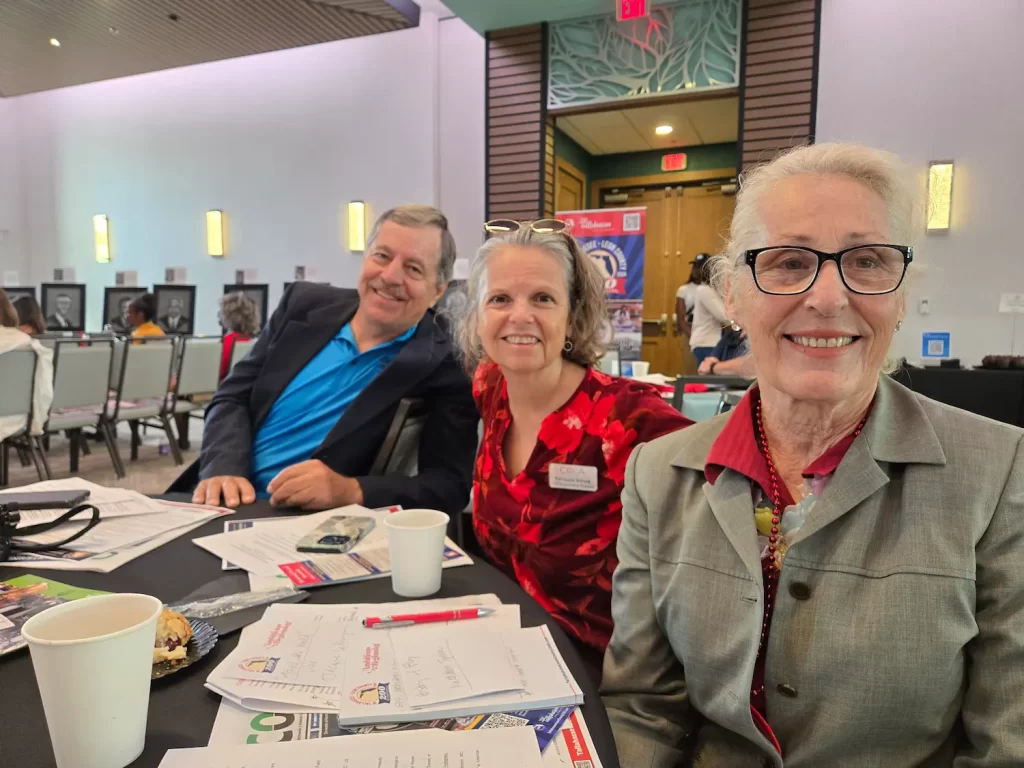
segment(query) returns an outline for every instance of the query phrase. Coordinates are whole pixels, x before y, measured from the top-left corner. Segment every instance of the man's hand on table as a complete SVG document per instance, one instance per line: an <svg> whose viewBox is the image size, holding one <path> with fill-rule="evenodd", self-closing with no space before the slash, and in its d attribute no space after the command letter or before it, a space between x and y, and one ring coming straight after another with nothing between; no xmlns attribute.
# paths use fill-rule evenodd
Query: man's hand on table
<svg viewBox="0 0 1024 768"><path fill-rule="evenodd" d="M310 510L320 510L352 504L363 504L362 490L357 480L335 473L320 461L315 459L296 464L281 471L269 484L267 489L271 496L271 505L277 507L295 507Z"/></svg>
<svg viewBox="0 0 1024 768"><path fill-rule="evenodd" d="M221 506L223 496L223 505L234 509L241 504L253 504L257 498L254 488L247 478L234 476L216 476L201 481L194 492L193 503Z"/></svg>

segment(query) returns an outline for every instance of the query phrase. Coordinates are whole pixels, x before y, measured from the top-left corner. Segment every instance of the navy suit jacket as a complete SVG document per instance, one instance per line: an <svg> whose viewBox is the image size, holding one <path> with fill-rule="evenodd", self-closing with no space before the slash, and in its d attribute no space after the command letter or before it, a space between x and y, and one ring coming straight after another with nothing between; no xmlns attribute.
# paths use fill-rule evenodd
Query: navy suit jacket
<svg viewBox="0 0 1024 768"><path fill-rule="evenodd" d="M471 486L479 416L472 398L470 380L453 356L448 334L430 309L395 359L358 395L310 458L320 460L335 472L359 480L367 507L398 504L408 508L429 508L458 513L466 506ZM224 475L250 477L253 440L277 399L291 381L353 317L360 303L357 291L296 281L287 291L257 342L221 385L206 410L206 420L198 479ZM367 475L402 398L424 399L428 414L419 449L418 476ZM197 477L194 471L183 476L172 490L185 490Z"/></svg>

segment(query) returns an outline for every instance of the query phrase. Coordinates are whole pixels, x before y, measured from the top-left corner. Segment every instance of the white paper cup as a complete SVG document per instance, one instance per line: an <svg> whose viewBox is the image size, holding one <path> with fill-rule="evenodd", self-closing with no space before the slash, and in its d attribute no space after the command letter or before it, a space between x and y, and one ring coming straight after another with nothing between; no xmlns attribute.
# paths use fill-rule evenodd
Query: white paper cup
<svg viewBox="0 0 1024 768"><path fill-rule="evenodd" d="M50 608L30 618L20 630L29 647L58 768L123 768L133 762L144 749L149 700L152 657L157 619L163 607L157 598L140 594L114 594L84 598Z"/></svg>
<svg viewBox="0 0 1024 768"><path fill-rule="evenodd" d="M390 563L392 571L392 585L395 593L404 597L422 597L434 594L440 589L442 573L445 534L450 517L442 512L423 509L411 509L393 513L383 520L388 533Z"/></svg>
<svg viewBox="0 0 1024 768"><path fill-rule="evenodd" d="M634 378L648 376L650 369L650 363L645 361L632 361L632 375Z"/></svg>

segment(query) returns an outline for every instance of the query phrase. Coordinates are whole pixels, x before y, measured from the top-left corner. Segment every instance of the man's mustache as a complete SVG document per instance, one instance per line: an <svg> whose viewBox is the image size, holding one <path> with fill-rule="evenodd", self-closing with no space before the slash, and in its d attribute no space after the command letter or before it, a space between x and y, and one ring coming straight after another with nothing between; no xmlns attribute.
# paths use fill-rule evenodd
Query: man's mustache
<svg viewBox="0 0 1024 768"><path fill-rule="evenodd" d="M377 281L371 281L369 285L371 289L384 291L400 300L405 300L409 298L399 286L390 285L385 282Z"/></svg>

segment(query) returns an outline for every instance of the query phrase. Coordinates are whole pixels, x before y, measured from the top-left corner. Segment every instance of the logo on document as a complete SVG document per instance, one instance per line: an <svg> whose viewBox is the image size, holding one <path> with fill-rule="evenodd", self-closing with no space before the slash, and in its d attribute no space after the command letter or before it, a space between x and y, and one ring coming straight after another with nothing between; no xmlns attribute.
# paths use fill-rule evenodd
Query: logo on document
<svg viewBox="0 0 1024 768"><path fill-rule="evenodd" d="M280 657L265 657L251 657L244 660L239 664L240 668L244 671L269 674L274 672L280 660Z"/></svg>
<svg viewBox="0 0 1024 768"><path fill-rule="evenodd" d="M386 683L370 683L361 685L354 689L350 694L350 698L354 703L367 705L388 704L391 702L390 690L390 684Z"/></svg>

